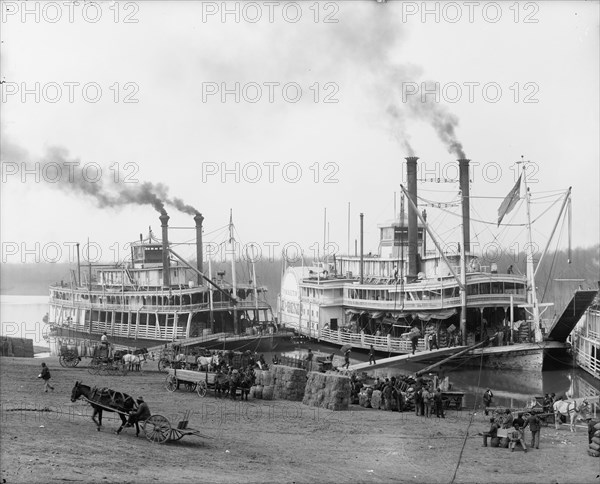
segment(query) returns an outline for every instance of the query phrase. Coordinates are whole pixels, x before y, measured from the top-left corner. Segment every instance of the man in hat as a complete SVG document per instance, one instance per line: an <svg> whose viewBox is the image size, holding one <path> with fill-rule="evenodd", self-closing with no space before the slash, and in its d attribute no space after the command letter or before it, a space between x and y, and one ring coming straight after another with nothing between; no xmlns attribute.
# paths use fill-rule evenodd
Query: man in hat
<svg viewBox="0 0 600 484"><path fill-rule="evenodd" d="M485 409L484 412L487 417L488 414L488 407L490 407L492 402L493 395L492 391L489 388L484 392L483 397L483 401Z"/></svg>
<svg viewBox="0 0 600 484"><path fill-rule="evenodd" d="M105 331L101 337L101 344L107 347L109 346L108 337L107 339L107 334Z"/></svg>
<svg viewBox="0 0 600 484"><path fill-rule="evenodd" d="M136 399L138 405L137 410L131 412L127 424L124 426L130 427L135 424L136 428L136 438L139 434L139 427L138 422L147 420L151 415L149 408L147 404L141 395ZM121 428L117 432L119 435Z"/></svg>

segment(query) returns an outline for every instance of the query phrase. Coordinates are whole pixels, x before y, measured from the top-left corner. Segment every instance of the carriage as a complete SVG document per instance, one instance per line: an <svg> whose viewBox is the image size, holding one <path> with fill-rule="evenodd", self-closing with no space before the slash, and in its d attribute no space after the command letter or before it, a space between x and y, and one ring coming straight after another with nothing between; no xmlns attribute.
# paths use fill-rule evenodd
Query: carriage
<svg viewBox="0 0 600 484"><path fill-rule="evenodd" d="M197 430L188 427L188 421L190 413L189 410L184 413L183 419L179 421L176 427L172 427L169 421L166 417L159 415L153 415L141 423L141 427L148 441L158 443L165 443L169 441L177 441L187 435L193 435L204 438L210 438L202 434Z"/></svg>
<svg viewBox="0 0 600 484"><path fill-rule="evenodd" d="M128 370L126 365L122 358L124 351L116 351L113 353L109 347L105 345L95 347L93 354L88 370L89 374L96 375L102 373L107 373L111 375L126 375Z"/></svg>

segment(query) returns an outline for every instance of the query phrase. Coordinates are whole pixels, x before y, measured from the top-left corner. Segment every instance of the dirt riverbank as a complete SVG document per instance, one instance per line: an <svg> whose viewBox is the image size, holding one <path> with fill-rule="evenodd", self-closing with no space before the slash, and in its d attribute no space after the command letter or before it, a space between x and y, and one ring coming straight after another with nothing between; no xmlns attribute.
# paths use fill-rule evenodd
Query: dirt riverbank
<svg viewBox="0 0 600 484"><path fill-rule="evenodd" d="M540 449L524 453L519 447L513 454L507 449L483 448L479 432L486 430L488 419L478 411L469 429L470 411L450 412L445 419L416 417L413 413L384 412L351 405L350 411L334 412L304 406L300 403L257 400L246 402L216 400L210 391L204 399L182 390L170 394L164 387L165 376L155 371L119 376L93 376L88 373L85 360L75 369L60 368L56 357L42 359L0 358L0 391L1 413L0 457L2 483L31 482L132 482L305 483L407 482L422 483L462 482L559 483L600 482L600 459L587 456L587 433L581 426L574 435L564 425L557 431L552 427L542 428ZM134 429L126 429L119 437L112 432L119 426L114 414L104 413L104 429L98 433L90 418L91 410L88 404L70 402L71 390L76 380L145 397L153 414L165 415L175 426L185 410L191 411L190 427L200 430L207 438L187 437L177 442L159 445L135 437ZM50 366L55 392L43 393L43 382L37 378L42 360Z"/></svg>

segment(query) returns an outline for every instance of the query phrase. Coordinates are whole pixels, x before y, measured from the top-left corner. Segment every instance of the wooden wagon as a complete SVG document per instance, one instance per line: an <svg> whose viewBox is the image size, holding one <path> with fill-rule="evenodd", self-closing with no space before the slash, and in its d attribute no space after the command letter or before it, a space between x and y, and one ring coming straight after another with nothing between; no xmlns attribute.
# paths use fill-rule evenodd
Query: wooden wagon
<svg viewBox="0 0 600 484"><path fill-rule="evenodd" d="M208 389L215 389L215 382L217 373L211 372L202 372L190 370L181 370L171 368L166 378L165 386L168 391L173 392L178 389L182 383L189 392L196 391L197 394L202 397L206 396Z"/></svg>

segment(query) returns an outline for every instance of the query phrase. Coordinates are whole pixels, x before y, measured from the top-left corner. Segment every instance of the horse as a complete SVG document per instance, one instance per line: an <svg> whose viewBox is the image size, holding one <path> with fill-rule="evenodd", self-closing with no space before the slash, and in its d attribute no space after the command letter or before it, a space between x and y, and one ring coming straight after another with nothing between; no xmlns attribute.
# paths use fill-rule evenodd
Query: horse
<svg viewBox="0 0 600 484"><path fill-rule="evenodd" d="M571 401L559 400L553 403L553 410L555 418L555 429L558 430L559 422L562 414L570 420L570 428L571 432L575 432L575 421L579 418L581 413L587 411L588 404L587 400L583 400L578 409L576 405L576 401Z"/></svg>
<svg viewBox="0 0 600 484"><path fill-rule="evenodd" d="M142 368L142 364L146 362L146 357L145 353L136 355L134 354L129 354L123 355L122 359L123 363L129 365L129 370L132 371L134 370L139 372Z"/></svg>
<svg viewBox="0 0 600 484"><path fill-rule="evenodd" d="M122 423L117 432L118 434L127 423L126 414L135 409L136 403L132 397L123 393L104 388L104 389L93 388L76 381L71 394L71 401L73 403L83 396L93 408L93 412L92 419L97 427L97 431L101 431L102 421L102 415L104 410L118 413ZM139 427L136 422L136 430L139 435ZM98 420L95 419L98 415Z"/></svg>
<svg viewBox="0 0 600 484"><path fill-rule="evenodd" d="M250 388L254 385L255 380L255 376L253 371L248 371L250 372L242 373L241 380L239 384L239 388L241 389L241 400L245 400L248 401L248 396L250 392Z"/></svg>
<svg viewBox="0 0 600 484"><path fill-rule="evenodd" d="M196 361L199 369L202 370L206 370L211 372L215 369L220 367L222 362L219 355L212 355L211 357L199 356Z"/></svg>

